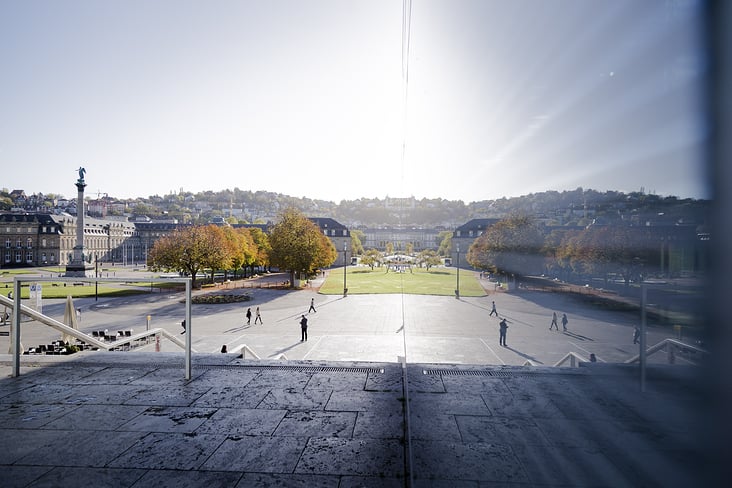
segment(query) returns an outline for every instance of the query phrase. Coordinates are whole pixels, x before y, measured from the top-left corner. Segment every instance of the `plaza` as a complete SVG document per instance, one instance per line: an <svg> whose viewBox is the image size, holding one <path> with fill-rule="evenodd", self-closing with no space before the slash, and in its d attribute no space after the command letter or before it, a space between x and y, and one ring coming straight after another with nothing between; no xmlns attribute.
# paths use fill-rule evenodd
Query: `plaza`
<svg viewBox="0 0 732 488"><path fill-rule="evenodd" d="M191 331L193 349L201 354L219 352L224 344L230 352L245 347L264 360L281 356L293 360L358 361L398 362L401 356L408 362L520 366L529 361L534 365L553 366L571 351L587 359L593 353L599 362L621 363L638 354L638 346L633 344L633 331L640 319L638 314L613 312L594 308L565 294L524 291L515 292L487 291L483 297L455 297L420 295L323 295L316 292L325 278L319 277L303 290L284 290L253 286L251 284L283 281L285 275L272 274L249 282L249 288L233 282L215 291L197 290L197 294L217 293L248 294L252 300L227 304L193 304ZM173 334L180 334L185 311L182 293L161 291L119 298L83 298L74 300L74 306L81 310L80 330L88 332L107 329L111 331L133 329L136 333L149 328L162 328ZM37 322L22 325L22 342L27 347L59 339L59 333ZM646 344L650 346L668 338L678 338L678 333L668 326L649 326ZM44 313L59 320L63 318L65 300L48 300L44 307ZM552 311L569 316L568 331L549 331ZM498 346L498 317L505 317L509 325L507 347ZM245 311L260 307L263 324L246 323ZM309 341L301 343L299 320L304 313L309 321ZM156 349L165 352L181 352L180 347L164 339ZM0 337L0 350L8 351L9 337ZM308 312L311 297L315 302L317 313ZM498 316L490 316L492 302L496 303ZM660 355L648 360L664 362L665 358ZM465 279L472 278L474 272L464 271ZM152 344L140 350L155 351ZM143 279L138 271L130 276ZM340 273L337 268L329 273Z"/></svg>
<svg viewBox="0 0 732 488"><path fill-rule="evenodd" d="M67 356L23 355L20 376L11 379L10 355L0 355L0 433L5 447L0 453L5 486L204 486L258 487L537 486L693 486L710 480L705 418L710 410L695 367L662 364L664 355L652 356L645 392L640 392L637 366L620 364L638 349L632 344L633 316L605 313L556 294L498 292L474 298L397 295L320 295L315 281L310 289L292 291L263 288L228 288L229 293L250 293L250 302L193 306L190 328L194 347L192 379L184 379L183 351L168 340L126 352L87 351ZM152 325L183 337L180 322L184 307L180 294L162 292L121 298L79 299L81 330L144 328L149 314ZM599 359L576 368L551 366L569 351ZM30 322L23 324L23 343L47 340L49 329ZM489 316L492 302L509 323L507 347L498 346L498 318ZM569 315L568 331L549 331L552 309ZM246 325L245 310L259 306L264 324ZM309 319L309 341L301 342L299 320L304 313ZM669 336L668 328L650 329L648 344ZM63 310L63 303L44 304L44 313L57 317ZM222 344L239 353L220 354ZM317 310L308 314L311 297Z"/></svg>

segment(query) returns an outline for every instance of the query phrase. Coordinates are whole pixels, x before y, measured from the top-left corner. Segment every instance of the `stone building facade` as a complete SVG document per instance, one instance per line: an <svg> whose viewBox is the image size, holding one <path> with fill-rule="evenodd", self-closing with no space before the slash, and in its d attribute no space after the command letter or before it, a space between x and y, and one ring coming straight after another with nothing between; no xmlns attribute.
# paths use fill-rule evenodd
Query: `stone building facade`
<svg viewBox="0 0 732 488"><path fill-rule="evenodd" d="M31 266L64 266L70 263L76 243L76 217L66 214L59 215L45 214L11 214L0 214L0 243L2 250L0 257L0 266L4 268ZM97 261L104 262L123 262L126 256L131 259L135 248L139 249L139 245L133 246L134 241L139 241L134 224L121 220L101 220L86 217L84 223L84 241L86 256L90 263Z"/></svg>

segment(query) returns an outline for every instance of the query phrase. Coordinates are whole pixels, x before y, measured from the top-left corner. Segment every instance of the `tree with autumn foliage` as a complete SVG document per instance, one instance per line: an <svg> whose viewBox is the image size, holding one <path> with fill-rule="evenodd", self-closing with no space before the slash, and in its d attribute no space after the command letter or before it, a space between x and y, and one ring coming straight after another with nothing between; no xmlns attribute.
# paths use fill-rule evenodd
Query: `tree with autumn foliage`
<svg viewBox="0 0 732 488"><path fill-rule="evenodd" d="M231 251L231 268L236 270L250 266L256 258L257 252L257 248L248 229L244 228L235 229L227 226L222 228L225 237L229 244Z"/></svg>
<svg viewBox="0 0 732 488"><path fill-rule="evenodd" d="M543 259L542 251L543 243L543 237L542 233L532 218L525 215L514 215L500 221L488 227L485 232L476 239L470 247L467 256L468 263L477 268L503 274L521 276L541 272Z"/></svg>
<svg viewBox="0 0 732 488"><path fill-rule="evenodd" d="M255 246L255 255L253 260L249 265L251 274L254 274L254 269L257 267L268 267L270 263L269 256L271 252L271 247L268 236L264 231L257 227L249 227L247 229Z"/></svg>
<svg viewBox="0 0 732 488"><path fill-rule="evenodd" d="M175 230L169 235L161 238L155 242L148 255L148 266L153 270L177 271L191 276L193 286L195 286L196 275L206 269L216 270L221 269L229 269L231 265L232 255L234 251L231 243L226 237L222 229L214 225L193 226Z"/></svg>
<svg viewBox="0 0 732 488"><path fill-rule="evenodd" d="M285 209L279 216L279 220L270 231L269 240L271 248L270 255L270 263L290 273L290 286L294 287L295 277L303 279L313 274L317 268L330 266L337 259L337 252L330 239L321 232L319 227L299 211L293 208Z"/></svg>
<svg viewBox="0 0 732 488"><path fill-rule="evenodd" d="M602 276L607 287L608 277L612 272L621 275L627 288L632 279L642 281L644 277L644 271L650 264L655 262L656 248L647 230L642 227L618 226L590 226L585 229L568 237L562 244L564 255L568 256L573 270L578 274L588 276Z"/></svg>

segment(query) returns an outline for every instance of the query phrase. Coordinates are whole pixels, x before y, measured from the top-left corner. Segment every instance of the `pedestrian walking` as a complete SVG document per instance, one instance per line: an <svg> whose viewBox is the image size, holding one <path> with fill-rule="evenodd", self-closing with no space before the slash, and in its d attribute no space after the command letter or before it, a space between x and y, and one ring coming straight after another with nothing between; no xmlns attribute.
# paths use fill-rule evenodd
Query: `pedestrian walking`
<svg viewBox="0 0 732 488"><path fill-rule="evenodd" d="M499 330L499 344L507 348L506 339L508 326L505 318L504 318L500 321L499 325L500 329Z"/></svg>
<svg viewBox="0 0 732 488"><path fill-rule="evenodd" d="M314 298L311 298L310 306L308 312L308 313L313 312L317 312L314 305Z"/></svg>
<svg viewBox="0 0 732 488"><path fill-rule="evenodd" d="M261 323L259 324L263 324L263 322L261 316L259 307L256 307L255 314L255 319L254 324L256 325L258 320Z"/></svg>
<svg viewBox="0 0 732 488"><path fill-rule="evenodd" d="M558 329L557 316L556 312L553 312L552 319L549 330L552 330L552 327L555 327L558 332Z"/></svg>
<svg viewBox="0 0 732 488"><path fill-rule="evenodd" d="M77 308L76 311L76 315L77 323L79 323L80 325L81 319L81 308Z"/></svg>
<svg viewBox="0 0 732 488"><path fill-rule="evenodd" d="M633 344L637 344L639 342L640 338L640 329L636 326L635 328L634 326L633 340Z"/></svg>
<svg viewBox="0 0 732 488"><path fill-rule="evenodd" d="M307 339L308 319L304 316L306 315L302 315L301 318L300 322L301 328L301 342L307 341Z"/></svg>
<svg viewBox="0 0 732 488"><path fill-rule="evenodd" d="M567 328L568 319L566 313L563 313L561 321L563 326L563 330L565 331L569 330Z"/></svg>
<svg viewBox="0 0 732 488"><path fill-rule="evenodd" d="M182 330L181 334L185 334L186 332L186 319L182 320L181 325L183 329L183 332Z"/></svg>
<svg viewBox="0 0 732 488"><path fill-rule="evenodd" d="M221 353L228 353L227 345L225 344L223 344L221 349Z"/></svg>
<svg viewBox="0 0 732 488"><path fill-rule="evenodd" d="M252 315L251 308L248 308L246 312L247 324L248 325L250 325L250 323Z"/></svg>
<svg viewBox="0 0 732 488"><path fill-rule="evenodd" d="M495 303L493 300L492 305L492 309L489 315L490 316L492 316L494 313L498 318L498 316Z"/></svg>

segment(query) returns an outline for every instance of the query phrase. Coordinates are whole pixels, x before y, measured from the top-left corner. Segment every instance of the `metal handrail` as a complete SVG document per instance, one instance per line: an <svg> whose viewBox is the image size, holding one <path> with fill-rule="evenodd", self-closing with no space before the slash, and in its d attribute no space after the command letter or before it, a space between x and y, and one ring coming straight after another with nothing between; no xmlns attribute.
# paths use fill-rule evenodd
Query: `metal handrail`
<svg viewBox="0 0 732 488"><path fill-rule="evenodd" d="M245 359L247 353L255 359L260 360L262 359L255 351L245 344L242 344L235 347L229 351L231 353L240 354L239 358ZM272 358L275 360L289 360L284 353L282 353Z"/></svg>
<svg viewBox="0 0 732 488"><path fill-rule="evenodd" d="M674 364L676 353L689 351L703 355L709 354L709 352L700 348L680 341L676 339L667 338L652 346L646 350L646 357L647 357L660 351L664 351L668 354L667 359L669 364ZM639 354L625 361L624 363L629 364L637 362L640 360L641 355Z"/></svg>
<svg viewBox="0 0 732 488"><path fill-rule="evenodd" d="M590 362L588 359L578 354L573 352L568 352L564 357L554 364L554 367L561 367L565 362L570 361L570 367L577 367L577 361L584 362Z"/></svg>
<svg viewBox="0 0 732 488"><path fill-rule="evenodd" d="M254 359L261 359L250 347L245 344L240 344L242 345L237 346L229 351L230 353L239 354L242 359L246 358L247 351Z"/></svg>
<svg viewBox="0 0 732 488"><path fill-rule="evenodd" d="M153 336L162 335L181 348L185 350L185 343L176 336L161 328L152 329L129 336L125 336L113 342L105 342L67 325L41 313L25 305L21 304L20 310L22 314L57 330L62 333L75 338L85 343L101 349L111 350L133 342ZM14 310L14 301L0 295L0 303Z"/></svg>

